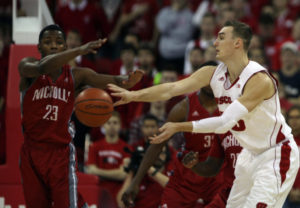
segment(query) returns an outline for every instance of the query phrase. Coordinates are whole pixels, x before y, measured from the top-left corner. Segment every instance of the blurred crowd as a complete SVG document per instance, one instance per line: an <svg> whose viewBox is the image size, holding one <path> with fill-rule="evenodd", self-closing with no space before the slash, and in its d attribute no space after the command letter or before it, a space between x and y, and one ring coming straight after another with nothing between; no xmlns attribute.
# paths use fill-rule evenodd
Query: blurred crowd
<svg viewBox="0 0 300 208"><path fill-rule="evenodd" d="M133 90L139 89L162 83L173 82L188 76L196 70L204 63L210 61L219 63L215 58L216 51L213 44L219 30L227 20L237 20L247 23L252 27L254 35L250 45L249 54L250 59L256 61L267 68L272 75L278 80L282 110L293 130L296 141L300 147L300 0L262 0L258 1L238 0L47 0L48 5L55 22L64 29L68 48L73 48L99 38L108 38L107 42L96 55L79 56L68 64L72 65L88 67L100 73L115 75L121 74L125 75L137 69L144 69L145 75L143 79ZM157 128L165 122L168 114L174 105L185 97L180 96L165 102L145 103L135 103L118 107L109 121L100 128L90 128L82 125L73 114L72 119L75 123L77 131L75 141L77 148L80 170L92 173L114 182L114 185L107 185L113 196L117 197L118 193L122 186L128 185L130 178L123 170L124 165L123 158L129 157L132 152L123 150L125 146L134 151L139 146L145 147L148 137L157 132ZM9 46L12 42L11 0L1 0L0 5L0 136L0 154L6 153L3 149L5 145L4 117L6 84L8 70ZM157 168L149 172L149 178L159 177L156 181L162 188L170 169L168 164L174 151L180 147L184 141L183 135L175 135L161 157L163 162L159 169L163 176L153 173ZM291 191L291 201L300 196L300 186ZM26 16L26 12L22 8L22 2L18 0L18 16ZM2 164L6 156L0 155ZM146 180L144 186L149 186L150 182ZM89 140L85 140L87 133Z"/></svg>

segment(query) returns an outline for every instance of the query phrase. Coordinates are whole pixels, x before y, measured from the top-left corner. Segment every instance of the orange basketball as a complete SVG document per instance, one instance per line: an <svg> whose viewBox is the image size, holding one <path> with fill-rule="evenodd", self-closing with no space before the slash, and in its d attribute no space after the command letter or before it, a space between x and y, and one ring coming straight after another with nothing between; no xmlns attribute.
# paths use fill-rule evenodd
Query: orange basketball
<svg viewBox="0 0 300 208"><path fill-rule="evenodd" d="M91 127L96 127L100 126L106 122L111 116L113 109L113 104L112 100L110 96L106 91L96 88L88 88L80 93L75 100L75 113L79 121L85 125Z"/></svg>

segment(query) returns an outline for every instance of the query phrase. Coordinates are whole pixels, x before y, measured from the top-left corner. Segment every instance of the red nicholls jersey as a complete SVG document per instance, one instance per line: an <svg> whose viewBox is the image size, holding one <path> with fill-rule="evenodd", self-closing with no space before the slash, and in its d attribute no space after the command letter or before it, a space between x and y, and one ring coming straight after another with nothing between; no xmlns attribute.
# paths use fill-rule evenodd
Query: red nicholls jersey
<svg viewBox="0 0 300 208"><path fill-rule="evenodd" d="M231 187L235 178L234 173L234 172L236 161L240 152L241 152L242 148L238 142L230 132L227 132L226 134L219 137L214 140L212 147L209 154L212 158L213 157L224 159L224 162L225 166L223 167L223 171L224 181L226 186Z"/></svg>
<svg viewBox="0 0 300 208"><path fill-rule="evenodd" d="M31 141L52 143L67 144L72 140L71 134L75 133L69 127L69 121L73 110L74 100L74 82L70 66L67 65L62 68L61 74L54 83L49 75L42 75L35 79L29 88L21 92L22 123L25 142L29 140Z"/></svg>
<svg viewBox="0 0 300 208"><path fill-rule="evenodd" d="M184 133L184 136L186 140L185 146L185 150L190 151L195 151L199 152L199 160L201 161L205 160L207 156L213 141L215 137L215 133ZM188 96L188 111L187 120L189 121L193 121L202 119L207 118L212 116L201 104L198 97L201 92L199 91L194 93L193 93ZM215 113L217 116L217 111Z"/></svg>

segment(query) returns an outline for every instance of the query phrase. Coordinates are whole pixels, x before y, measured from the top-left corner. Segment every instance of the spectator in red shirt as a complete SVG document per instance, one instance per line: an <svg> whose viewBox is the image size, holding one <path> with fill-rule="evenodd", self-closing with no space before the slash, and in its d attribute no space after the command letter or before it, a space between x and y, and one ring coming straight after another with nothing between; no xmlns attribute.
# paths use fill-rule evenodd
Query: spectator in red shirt
<svg viewBox="0 0 300 208"><path fill-rule="evenodd" d="M95 142L90 146L88 156L89 154L86 168L86 172L90 174L94 174L100 176L100 186L104 188L109 194L113 200L116 208L116 203L115 198L117 193L121 187L122 183L126 176L122 163L123 163L123 159L129 156L124 150L124 148L129 146L119 138L119 133L121 129L121 125L120 116L118 112L113 112L111 118L103 125L105 132L105 138L99 140Z"/></svg>
<svg viewBox="0 0 300 208"><path fill-rule="evenodd" d="M296 142L300 150L300 106L298 105L294 105L296 106L291 107L287 114L287 121L291 128L292 128L292 132L294 136ZM289 194L289 195L284 206L284 208L296 208L300 207L300 171L298 171L298 175L297 176L293 187Z"/></svg>
<svg viewBox="0 0 300 208"><path fill-rule="evenodd" d="M90 2L87 0L71 0L68 4L59 8L56 14L55 19L56 23L60 25L66 32L72 29L77 29L82 35L82 42L85 43L89 41L94 40L100 37L107 37L104 31L107 26L107 21L105 16L103 12L102 12L96 7L94 3Z"/></svg>

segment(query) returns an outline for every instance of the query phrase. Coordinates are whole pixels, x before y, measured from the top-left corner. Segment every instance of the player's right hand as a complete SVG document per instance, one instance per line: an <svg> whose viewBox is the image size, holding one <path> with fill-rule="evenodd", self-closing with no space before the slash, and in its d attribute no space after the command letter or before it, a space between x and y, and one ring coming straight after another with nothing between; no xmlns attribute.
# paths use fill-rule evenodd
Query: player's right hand
<svg viewBox="0 0 300 208"><path fill-rule="evenodd" d="M126 104L133 101L133 97L132 92L118 86L113 84L108 84L107 86L110 91L112 91L111 95L115 97L119 97L120 98L116 103L115 101L114 106L116 106Z"/></svg>
<svg viewBox="0 0 300 208"><path fill-rule="evenodd" d="M79 47L79 50L81 55L85 55L91 53L97 54L95 53L97 53L97 49L99 49L107 40L107 38L103 38L105 39L97 39L99 40L89 42Z"/></svg>
<svg viewBox="0 0 300 208"><path fill-rule="evenodd" d="M123 193L122 198L123 204L124 202L125 207L134 207L134 201L138 192L138 188L137 188L134 186L129 186L127 190Z"/></svg>
<svg viewBox="0 0 300 208"><path fill-rule="evenodd" d="M184 167L189 168L191 168L195 166L199 161L199 153L197 152L190 151L190 152L186 154L182 160L182 165L183 163Z"/></svg>

